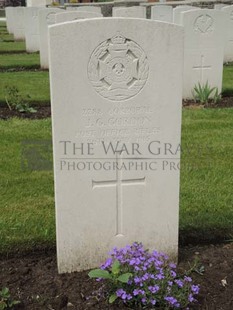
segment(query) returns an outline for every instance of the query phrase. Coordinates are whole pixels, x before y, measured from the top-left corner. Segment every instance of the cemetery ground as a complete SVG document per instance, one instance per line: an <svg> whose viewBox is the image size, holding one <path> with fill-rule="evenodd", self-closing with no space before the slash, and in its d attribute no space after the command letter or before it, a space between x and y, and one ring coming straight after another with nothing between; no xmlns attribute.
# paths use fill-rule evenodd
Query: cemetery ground
<svg viewBox="0 0 233 310"><path fill-rule="evenodd" d="M13 298L22 301L17 309L80 309L125 309L122 305L109 306L102 301L87 298L100 285L93 280L88 279L87 272L57 275L55 241L55 225L53 179L53 173L50 165L47 170L29 171L22 141L45 141L48 147L46 160L51 164L52 160L51 137L51 125L49 101L49 83L48 72L39 69L39 54L26 54L24 42L13 42L12 36L7 34L5 26L2 22L0 28L0 130L1 134L0 147L1 156L0 165L0 192L1 196L0 207L0 289L5 286L9 288ZM222 103L214 109L204 108L188 103L189 107L183 108L180 211L180 273L190 270L195 282L201 284L201 292L198 305L194 309L213 309L233 310L233 291L233 213L232 209L233 193L232 189L233 183L233 141L233 108L224 108L224 106L232 106L233 84L233 66L229 65L224 67L224 91L225 97ZM23 98L27 98L29 104L37 109L38 113L22 113L10 110L6 103L6 86L16 86Z"/></svg>

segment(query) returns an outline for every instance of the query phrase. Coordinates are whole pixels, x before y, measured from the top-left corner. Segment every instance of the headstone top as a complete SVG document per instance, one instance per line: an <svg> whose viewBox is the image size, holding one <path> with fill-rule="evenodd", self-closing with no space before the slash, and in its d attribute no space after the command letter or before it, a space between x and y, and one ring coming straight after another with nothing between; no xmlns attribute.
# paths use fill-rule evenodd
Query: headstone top
<svg viewBox="0 0 233 310"><path fill-rule="evenodd" d="M146 9L143 7L135 6L131 6L133 7L113 7L112 16L115 17L126 17L139 18L146 18Z"/></svg>

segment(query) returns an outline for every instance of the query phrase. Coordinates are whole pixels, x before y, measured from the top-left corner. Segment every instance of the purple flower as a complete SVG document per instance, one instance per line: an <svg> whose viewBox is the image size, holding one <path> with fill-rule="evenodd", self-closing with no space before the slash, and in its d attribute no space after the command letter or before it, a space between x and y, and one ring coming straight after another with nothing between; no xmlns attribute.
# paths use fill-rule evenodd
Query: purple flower
<svg viewBox="0 0 233 310"><path fill-rule="evenodd" d="M192 284L191 289L193 293L194 294L198 294L200 289L199 285L193 285Z"/></svg>
<svg viewBox="0 0 233 310"><path fill-rule="evenodd" d="M122 289L118 289L116 292L117 297L121 297L124 293L125 294L127 293Z"/></svg>
<svg viewBox="0 0 233 310"><path fill-rule="evenodd" d="M159 286L157 285L153 285L155 286L149 286L148 289L149 289L151 293L157 293L159 290Z"/></svg>
<svg viewBox="0 0 233 310"><path fill-rule="evenodd" d="M142 303L145 304L146 304L147 301L145 297L144 296L141 300Z"/></svg>
<svg viewBox="0 0 233 310"><path fill-rule="evenodd" d="M195 301L195 300L192 294L189 294L188 299L189 303L190 301L191 303Z"/></svg>
<svg viewBox="0 0 233 310"><path fill-rule="evenodd" d="M170 263L169 266L171 269L176 269L177 265L174 263Z"/></svg>
<svg viewBox="0 0 233 310"><path fill-rule="evenodd" d="M181 288L185 285L184 284L182 280L176 280L174 281L180 289Z"/></svg>
<svg viewBox="0 0 233 310"><path fill-rule="evenodd" d="M185 276L184 279L185 282L192 282L192 281L191 277L189 277Z"/></svg>
<svg viewBox="0 0 233 310"><path fill-rule="evenodd" d="M154 299L150 299L150 303L153 305L157 304L156 303L156 300Z"/></svg>
<svg viewBox="0 0 233 310"><path fill-rule="evenodd" d="M106 269L111 266L112 262L112 258L108 258L104 264L102 264L100 268L104 270L105 269Z"/></svg>
<svg viewBox="0 0 233 310"><path fill-rule="evenodd" d="M170 273L173 278L175 278L177 275L175 271L171 270Z"/></svg>
<svg viewBox="0 0 233 310"><path fill-rule="evenodd" d="M133 294L134 296L141 295L145 295L145 291L140 289L134 289Z"/></svg>
<svg viewBox="0 0 233 310"><path fill-rule="evenodd" d="M168 301L169 304L174 307L179 308L180 308L180 304L177 300L176 298L170 296L169 298L169 296L164 298L167 302Z"/></svg>

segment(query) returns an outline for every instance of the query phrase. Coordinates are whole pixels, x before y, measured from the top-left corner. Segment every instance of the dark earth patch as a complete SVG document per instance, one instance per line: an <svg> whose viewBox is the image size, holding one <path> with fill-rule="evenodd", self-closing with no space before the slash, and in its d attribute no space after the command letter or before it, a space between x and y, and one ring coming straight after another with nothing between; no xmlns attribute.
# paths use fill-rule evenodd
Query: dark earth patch
<svg viewBox="0 0 233 310"><path fill-rule="evenodd" d="M85 298L91 295L93 291L99 288L101 285L94 280L89 279L86 272L58 275L57 271L55 250L36 251L25 254L19 253L8 258L5 256L0 258L0 269L1 273L0 282L0 287L8 286L14 299L21 300L21 305L16 309L29 310L45 310L73 309L77 310L96 309L104 310L106 309L119 310L130 309L121 304L118 304L110 306L106 303L93 298L89 299ZM199 305L189 309L218 310L233 310L233 244L225 244L227 245L193 246L181 248L179 256L180 261L179 265L179 269L181 273L192 268L194 261L198 261L200 266L204 266L204 271L203 276L194 271L192 275L194 282L201 285L201 289L199 299Z"/></svg>
<svg viewBox="0 0 233 310"><path fill-rule="evenodd" d="M22 113L15 110L11 110L7 107L1 107L0 105L0 119L6 120L13 117L23 118L32 119L40 119L47 118L51 116L51 110L50 106L32 106L38 111L35 113Z"/></svg>
<svg viewBox="0 0 233 310"><path fill-rule="evenodd" d="M37 104L33 104L33 108L34 106L37 110L37 113L21 113L17 111L11 110L6 106L0 106L0 119L8 119L14 117L33 119L41 119L46 118L51 116L51 110L50 106L44 106L49 104L48 103L44 103L43 106L38 106ZM214 105L210 104L205 106L201 105L198 103L191 101L183 101L183 107L192 108L196 109L199 108L229 108L233 107L233 97L223 97L219 103L220 104ZM2 102L1 105L3 104Z"/></svg>

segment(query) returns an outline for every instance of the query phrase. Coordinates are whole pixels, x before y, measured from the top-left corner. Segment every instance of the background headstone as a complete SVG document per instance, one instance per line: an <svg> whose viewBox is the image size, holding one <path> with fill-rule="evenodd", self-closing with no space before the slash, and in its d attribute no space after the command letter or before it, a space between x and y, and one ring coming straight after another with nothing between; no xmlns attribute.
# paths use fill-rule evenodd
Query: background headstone
<svg viewBox="0 0 233 310"><path fill-rule="evenodd" d="M161 21L168 22L172 23L173 21L173 11L172 6L164 5L156 5L151 7L151 18L152 20L156 20Z"/></svg>
<svg viewBox="0 0 233 310"><path fill-rule="evenodd" d="M49 27L50 41L50 78L52 105L56 208L57 234L57 251L59 272L67 272L91 268L99 265L106 257L109 250L116 246L123 246L136 241L143 242L146 248L164 251L173 258L177 256L178 244L179 184L179 169L170 169L171 156L173 165L179 164L179 153L165 155L164 150L164 143L170 143L175 151L180 142L181 122L183 52L183 28L167 23L158 23L147 19L102 18L71 22ZM111 142L114 149L118 140L120 144L115 152L106 149ZM132 146L138 144L141 153L131 151ZM124 149L124 145L129 149L129 154ZM124 166L134 165L124 170Z"/></svg>
<svg viewBox="0 0 233 310"><path fill-rule="evenodd" d="M15 25L13 35L14 33L14 40L18 41L19 40L25 40L25 16L24 11L25 13L25 7L15 7L14 10L14 19Z"/></svg>
<svg viewBox="0 0 233 310"><path fill-rule="evenodd" d="M14 22L15 24L14 17L14 12L15 8L13 7L6 7L5 9L6 19L7 31L11 34L13 34L14 30Z"/></svg>
<svg viewBox="0 0 233 310"><path fill-rule="evenodd" d="M49 68L48 51L48 26L54 24L55 24L55 14L58 13L62 12L62 10L57 8L48 8L44 9L40 9L39 12L39 33L40 53L40 62L41 68L45 69Z"/></svg>
<svg viewBox="0 0 233 310"><path fill-rule="evenodd" d="M55 22L57 23L61 23L65 22L70 21L81 19L85 19L94 18L102 17L102 14L100 13L91 12L81 11L68 11L70 12L59 13L55 15Z"/></svg>
<svg viewBox="0 0 233 310"><path fill-rule="evenodd" d="M83 6L71 7L69 6L65 9L68 11L74 11L72 10L78 11L93 12L97 13L101 13L101 8L96 6Z"/></svg>
<svg viewBox="0 0 233 310"><path fill-rule="evenodd" d="M39 46L39 28L38 13L40 8L38 7L26 7L25 10L25 31L26 47L26 51L29 52L35 52L39 51L40 47Z"/></svg>
<svg viewBox="0 0 233 310"><path fill-rule="evenodd" d="M201 9L199 10L194 10L183 12L181 14L181 20L185 30L184 45L184 75L183 98L193 98L193 93L192 93L194 86L199 83L203 86L207 81L210 87L217 87L219 92L221 92L222 88L223 57L225 40L224 30L225 20L224 13L217 10Z"/></svg>
<svg viewBox="0 0 233 310"><path fill-rule="evenodd" d="M217 3L219 4L214 4L214 9L220 10L224 7L228 5L224 4L223 4Z"/></svg>
<svg viewBox="0 0 233 310"><path fill-rule="evenodd" d="M138 6L134 6L132 7L113 7L112 14L113 17L123 17L142 18L146 18L146 8Z"/></svg>
<svg viewBox="0 0 233 310"><path fill-rule="evenodd" d="M226 42L224 54L224 62L229 62L233 61L233 5L229 6L225 6L220 10L226 14L225 19L225 27L224 31L226 34Z"/></svg>
<svg viewBox="0 0 233 310"><path fill-rule="evenodd" d="M177 6L177 7L173 9L173 22L174 24L181 25L181 13L187 11L191 10L195 10L199 8L187 5L182 5L184 6Z"/></svg>
<svg viewBox="0 0 233 310"><path fill-rule="evenodd" d="M50 5L52 2L52 0L26 0L27 7L45 7L46 5Z"/></svg>

